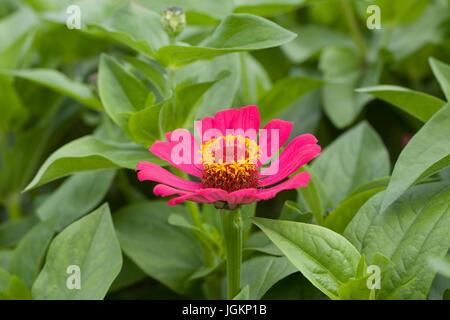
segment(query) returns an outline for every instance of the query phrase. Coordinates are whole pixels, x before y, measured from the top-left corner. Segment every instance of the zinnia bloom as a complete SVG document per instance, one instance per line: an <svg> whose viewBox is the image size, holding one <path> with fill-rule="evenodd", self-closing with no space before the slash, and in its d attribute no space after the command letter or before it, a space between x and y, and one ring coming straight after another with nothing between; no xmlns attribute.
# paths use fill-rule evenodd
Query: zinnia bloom
<svg viewBox="0 0 450 320"><path fill-rule="evenodd" d="M230 109L217 112L213 118L209 117L195 122L196 130L200 134L201 146L189 130L181 129L166 133L167 141L157 141L150 147L150 152L179 169L194 177L194 181L185 180L155 164L148 162L140 162L137 166L139 181L150 180L160 183L154 187L154 194L164 196L178 195L168 201L168 205L174 205L187 200L203 203L215 203L216 207L233 209L242 204L247 204L275 197L278 192L306 186L310 179L309 172L300 172L289 178L288 177L308 162L320 154L321 148L317 143L317 139L312 134L303 134L293 139L277 157L278 149L285 144L289 137L293 126L291 122L275 119L270 121L260 130L260 116L257 106L249 106L238 109Z"/></svg>

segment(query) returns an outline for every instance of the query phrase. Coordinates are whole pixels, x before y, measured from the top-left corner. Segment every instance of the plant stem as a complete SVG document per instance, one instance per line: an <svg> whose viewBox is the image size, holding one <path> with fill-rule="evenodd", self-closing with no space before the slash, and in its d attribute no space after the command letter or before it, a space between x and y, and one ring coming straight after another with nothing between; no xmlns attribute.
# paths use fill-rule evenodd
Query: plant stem
<svg viewBox="0 0 450 320"><path fill-rule="evenodd" d="M233 210L235 211L223 210L220 211L222 222L222 229L224 240L226 253L226 257L228 293L228 299L233 299L240 291L242 255L242 223L240 209Z"/></svg>
<svg viewBox="0 0 450 320"><path fill-rule="evenodd" d="M22 214L21 211L20 199L20 195L16 194L9 196L9 198L6 202L6 205L9 216L11 220L19 220Z"/></svg>
<svg viewBox="0 0 450 320"><path fill-rule="evenodd" d="M341 1L348 25L353 38L355 42L359 48L361 61L364 62L365 60L366 51L366 47L364 39L358 26L358 23L353 11L353 9L349 1L347 0L341 0Z"/></svg>

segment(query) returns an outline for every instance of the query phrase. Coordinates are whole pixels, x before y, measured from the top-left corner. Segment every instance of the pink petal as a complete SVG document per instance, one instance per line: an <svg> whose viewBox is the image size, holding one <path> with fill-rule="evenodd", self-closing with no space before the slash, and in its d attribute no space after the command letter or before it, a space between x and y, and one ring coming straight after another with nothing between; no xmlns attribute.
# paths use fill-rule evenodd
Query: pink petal
<svg viewBox="0 0 450 320"><path fill-rule="evenodd" d="M233 204L248 204L259 201L260 199L257 194L257 189L253 188L247 188L249 189L244 189L238 190L228 194L226 199L228 203Z"/></svg>
<svg viewBox="0 0 450 320"><path fill-rule="evenodd" d="M259 143L260 149L264 155L258 163L258 168L265 163L276 153L272 154L272 143L279 148L275 148L276 152L285 144L289 137L293 127L293 122L285 121L277 119L273 119L264 126L262 130L265 130L266 139L262 138L265 136L261 131L260 135L260 139ZM278 146L275 141L272 141L272 130L278 130Z"/></svg>
<svg viewBox="0 0 450 320"><path fill-rule="evenodd" d="M273 168L268 167L261 171L259 175L260 176L259 185L262 187L270 185L280 181L284 179L308 162L319 155L321 151L321 147L316 144L317 140L313 135L305 134L294 138L283 151L278 159L278 168L276 173L273 173Z"/></svg>
<svg viewBox="0 0 450 320"><path fill-rule="evenodd" d="M200 149L198 143L192 134L188 130L182 129L175 130L166 134L168 141L157 141L151 146L150 151L161 159L165 160L175 167L185 172L194 176L201 177L201 173L202 167L200 159L201 157ZM174 159L172 153L173 148L181 146L182 141L181 137L178 141L172 141L173 136L174 134L186 136L190 139L190 147L187 143L187 147L189 151L188 160L184 162L184 159L178 160Z"/></svg>
<svg viewBox="0 0 450 320"><path fill-rule="evenodd" d="M218 131L217 137L218 135L225 136L227 133L227 129L237 130L239 129L245 131L252 129L257 135L260 125L260 117L258 108L255 106L248 106L238 109L229 109L217 112L213 118L209 117L196 121L195 125L199 134L202 135L202 143L206 142L204 138L205 133L209 130L214 130Z"/></svg>
<svg viewBox="0 0 450 320"><path fill-rule="evenodd" d="M309 172L300 172L282 183L270 188L266 189L262 189L258 190L257 197L261 199L266 200L275 197L278 192L285 190L293 189L306 186L311 178Z"/></svg>
<svg viewBox="0 0 450 320"><path fill-rule="evenodd" d="M227 193L226 191L220 189L210 188L200 189L193 192L187 192L182 190L178 190L165 185L160 184L154 187L154 195L168 196L176 194L180 194L180 197L176 197L169 200L168 205L174 205L180 203L186 200L203 203L213 203L217 201L225 201Z"/></svg>
<svg viewBox="0 0 450 320"><path fill-rule="evenodd" d="M135 169L139 171L138 174L138 179L141 181L145 180L149 180L153 181L167 184L180 189L188 190L193 191L202 188L201 183L194 182L183 179L174 175L168 171L157 165L149 162L140 162Z"/></svg>

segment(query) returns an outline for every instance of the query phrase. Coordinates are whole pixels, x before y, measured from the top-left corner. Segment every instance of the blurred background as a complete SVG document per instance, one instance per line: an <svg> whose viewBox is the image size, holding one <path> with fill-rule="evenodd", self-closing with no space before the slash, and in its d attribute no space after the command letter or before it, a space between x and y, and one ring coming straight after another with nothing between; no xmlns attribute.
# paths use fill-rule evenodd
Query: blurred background
<svg viewBox="0 0 450 320"><path fill-rule="evenodd" d="M192 76L198 80L209 81L225 70L226 78L206 93L195 116L196 120L225 108L256 104L261 108L263 120L278 118L295 122L292 137L302 133L312 133L318 137L320 145L325 147L347 130L364 120L372 126L384 142L393 165L403 147L423 124L398 108L354 89L382 84L402 86L446 100L432 73L429 62L430 56L450 64L450 1L444 0L315 0L134 0L134 6L146 8L160 14L168 7L181 7L186 13L187 26L177 37L176 41L196 46L211 34L223 18L232 13L248 13L264 17L297 34L295 39L281 46L249 52L232 53L209 60L200 60L177 70L175 82L179 83ZM7 254L37 222L47 199L59 189L64 180L56 180L27 192L22 192L51 153L74 140L90 134L118 143L130 143L129 139L115 123L99 109L98 71L101 53L106 53L127 62L126 66L151 89L156 85L146 80L146 72L127 58L141 56L103 31L115 27L108 24L108 15L126 2L121 0L85 1L53 0L0 0L0 133L1 137L0 186L0 262L7 259ZM134 170L120 169L113 175L102 177L109 182L92 190L99 196L85 207L79 206L80 212L87 212L99 202L108 202L113 211L135 201L154 198L151 183L138 184ZM297 199L296 191L285 191L276 198L257 205L257 215L278 216L284 201ZM81 7L82 30L70 30L66 25L67 7L74 3ZM374 4L380 8L381 29L369 29L366 22L373 15L367 12L368 6ZM112 294L110 298L138 297L150 295L144 284L130 292ZM150 279L151 284L163 288L153 293L158 298L177 298L174 293ZM20 72L38 68L56 70L68 78L45 74ZM268 297L286 292L285 284L293 279L287 278L269 292ZM141 33L153 33L146 25L142 25ZM318 291L311 290L311 297L321 296ZM156 94L157 103L162 98ZM71 196L77 198L76 190Z"/></svg>

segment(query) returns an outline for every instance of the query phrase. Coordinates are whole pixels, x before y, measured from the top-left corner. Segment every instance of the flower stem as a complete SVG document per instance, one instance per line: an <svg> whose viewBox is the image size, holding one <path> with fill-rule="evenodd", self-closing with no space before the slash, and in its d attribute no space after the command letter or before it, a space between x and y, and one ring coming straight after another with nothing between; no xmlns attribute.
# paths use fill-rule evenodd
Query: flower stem
<svg viewBox="0 0 450 320"><path fill-rule="evenodd" d="M222 222L222 228L225 245L226 255L228 294L228 299L232 299L238 294L240 289L242 256L242 223L240 209L233 210L235 211L223 210L220 211Z"/></svg>
<svg viewBox="0 0 450 320"><path fill-rule="evenodd" d="M349 0L341 0L341 2L351 34L360 51L360 57L362 61L365 61L366 49L366 47L364 39L362 35L361 31L358 26L358 22L355 16L353 9Z"/></svg>

